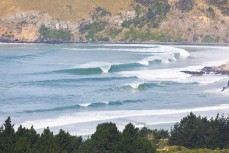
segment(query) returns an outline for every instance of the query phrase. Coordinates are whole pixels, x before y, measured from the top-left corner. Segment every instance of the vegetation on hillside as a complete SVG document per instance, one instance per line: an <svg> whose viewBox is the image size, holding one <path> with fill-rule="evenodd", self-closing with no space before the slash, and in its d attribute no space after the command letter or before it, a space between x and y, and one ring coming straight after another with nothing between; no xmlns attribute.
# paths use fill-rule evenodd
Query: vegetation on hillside
<svg viewBox="0 0 229 153"><path fill-rule="evenodd" d="M71 31L63 30L59 30L46 28L44 25L42 25L39 30L40 35L41 35L44 40L57 40L66 41L70 41L72 36L73 35L69 32Z"/></svg>
<svg viewBox="0 0 229 153"><path fill-rule="evenodd" d="M160 22L165 18L170 9L170 5L169 5L167 0L157 0L153 1L150 1L150 4L145 6L143 2L139 2L141 3L134 6L135 13L138 15L135 18L124 22L123 25L123 27L130 27L131 25L136 28L142 29L147 28L156 28L158 27Z"/></svg>
<svg viewBox="0 0 229 153"><path fill-rule="evenodd" d="M82 34L86 33L84 34L86 34L85 38L87 39L85 40L94 41L98 41L98 38L95 36L97 36L96 34L104 30L105 26L106 23L104 22L95 22L87 24L80 28L81 35Z"/></svg>
<svg viewBox="0 0 229 153"><path fill-rule="evenodd" d="M18 41L53 42L80 41L101 41L118 42L122 41L127 42L151 42L155 41L170 42L186 42L209 43L229 43L229 32L227 27L229 26L229 0L206 0L202 1L192 0L178 0L174 1L170 0L120 0L114 1L110 0L106 1L98 0L91 1L87 0L83 2L76 0L61 1L61 0L43 2L45 0L29 2L29 0L17 1L19 0L3 0L0 4L0 16L2 20L0 22L0 40ZM51 5L43 5L47 3ZM13 9L9 9L13 6ZM42 25L48 25L47 27Z"/></svg>
<svg viewBox="0 0 229 153"><path fill-rule="evenodd" d="M175 4L176 8L177 8L183 12L188 12L193 9L193 8L195 4L195 0L181 0L179 1Z"/></svg>
<svg viewBox="0 0 229 153"><path fill-rule="evenodd" d="M0 152L5 153L79 153L144 153L172 153L176 152L187 153L229 153L229 118L217 115L216 118L212 118L208 121L206 117L202 118L191 113L187 117L183 118L180 122L175 124L170 133L165 130L152 130L145 128L139 129L135 127L131 123L126 126L122 133L119 131L114 123L104 123L97 126L95 133L90 136L92 137L84 141L83 141L81 137L73 136L61 129L58 134L54 135L47 127L40 135L32 127L28 129L21 126L15 131L14 125L11 122L10 118L7 119L0 129Z"/></svg>
<svg viewBox="0 0 229 153"><path fill-rule="evenodd" d="M207 0L208 3L215 6L219 8L221 12L225 15L229 15L229 1L227 0Z"/></svg>
<svg viewBox="0 0 229 153"><path fill-rule="evenodd" d="M148 41L153 40L163 42L169 42L173 39L171 37L165 34L160 33L156 32L153 32L155 33L149 31L143 32L145 31L140 31L134 30L132 27L129 31L125 32L124 39L122 40L126 41L127 40L131 42L138 41Z"/></svg>
<svg viewBox="0 0 229 153"><path fill-rule="evenodd" d="M94 10L91 14L91 17L94 21L91 23L82 24L80 27L80 31L82 35L84 35L86 40L99 41L103 40L108 41L111 39L115 39L117 36L122 35L121 38L124 41L136 41L134 40L143 41L148 41L152 40L159 41L170 41L169 36L162 34L158 32L152 32L152 29L158 29L160 22L164 20L166 16L170 9L170 5L169 5L167 0L156 0L154 1L150 1L149 5L145 5L145 2L141 1L137 1L136 0L137 4L132 4L132 7L135 12L136 16L132 19L125 20L119 28L115 28L110 25L107 21L105 17L111 15L111 13L103 8L99 7ZM123 34L122 31L126 31Z"/></svg>
<svg viewBox="0 0 229 153"><path fill-rule="evenodd" d="M218 7L222 12L222 13L226 15L228 4L228 0L217 1L219 0L207 0L205 3L210 6L205 8L200 8L195 0L180 0L174 3L172 3L167 0L135 0L135 2L131 4L131 6L135 13L135 17L126 19L122 22L121 26L113 26L107 21L107 17L111 17L111 13L104 8L98 7L91 13L92 23L85 26L83 30L80 27L81 34L85 36L83 40L102 41L114 41L137 42L148 41L171 42L181 42L188 41L208 43L217 43L221 41L223 36L213 35L209 33L203 34L195 33L198 28L196 22L189 26L185 32L174 32L178 29L170 29L171 33L169 32L164 32L160 27L163 22L166 21L168 13L170 13L172 9L180 10L182 14L191 12L194 8L202 12L204 16L194 17L204 21L209 22L216 19L217 14L214 6ZM189 33L192 35L191 38L185 38L183 33ZM183 20L180 16L179 22ZM217 30L217 26L214 26L214 29ZM222 20L221 22L222 24L226 21ZM167 27L168 29L171 27Z"/></svg>

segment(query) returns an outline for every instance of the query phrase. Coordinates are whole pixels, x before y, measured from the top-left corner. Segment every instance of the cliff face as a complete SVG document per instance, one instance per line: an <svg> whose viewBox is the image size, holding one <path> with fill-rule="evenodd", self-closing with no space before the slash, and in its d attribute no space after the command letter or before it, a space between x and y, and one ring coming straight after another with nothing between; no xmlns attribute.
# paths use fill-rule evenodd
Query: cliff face
<svg viewBox="0 0 229 153"><path fill-rule="evenodd" d="M29 42L40 41L100 41L133 41L137 42L166 41L179 41L218 43L229 42L229 0L140 0L105 0L86 0L82 1L78 0L17 0L2 0L0 3L0 37L1 41L22 41Z"/></svg>

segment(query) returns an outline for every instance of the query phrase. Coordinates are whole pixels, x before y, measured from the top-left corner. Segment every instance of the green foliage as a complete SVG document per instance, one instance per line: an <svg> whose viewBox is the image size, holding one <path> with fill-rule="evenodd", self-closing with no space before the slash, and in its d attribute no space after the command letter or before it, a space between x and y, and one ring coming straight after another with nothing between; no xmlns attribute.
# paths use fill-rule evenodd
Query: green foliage
<svg viewBox="0 0 229 153"><path fill-rule="evenodd" d="M169 11L170 10L170 6L167 1L159 0L155 1L148 9L148 11L146 15L148 20L159 22L164 19L164 18Z"/></svg>
<svg viewBox="0 0 229 153"><path fill-rule="evenodd" d="M170 10L170 6L166 0L153 0L155 1L150 1L150 3L147 2L147 6L145 1L137 1L143 5L145 6L138 5L138 4L134 6L135 14L136 12L136 17L133 19L126 21L124 21L122 25L125 28L129 28L132 24L134 27L141 28L145 27L145 25L149 27L147 28L158 28L160 23L166 16L166 15Z"/></svg>
<svg viewBox="0 0 229 153"><path fill-rule="evenodd" d="M159 130L155 129L154 131L153 129L153 134L155 138L155 139L160 140L161 139L165 139L169 138L169 132L166 130L162 130L164 129Z"/></svg>
<svg viewBox="0 0 229 153"><path fill-rule="evenodd" d="M13 37L15 36L11 33L13 32L6 32L1 36L8 39L14 38Z"/></svg>
<svg viewBox="0 0 229 153"><path fill-rule="evenodd" d="M70 134L66 133L62 130L61 129L59 134L55 135L48 129L50 128L45 129L41 135L36 133L36 132L33 127L29 129L19 126L18 130L15 133L14 129L14 125L11 124L11 120L12 119L8 118L0 129L0 152L3 153L60 153L58 152L64 153L68 153L77 152L77 151L79 147L82 143L82 139L81 137L71 136Z"/></svg>
<svg viewBox="0 0 229 153"><path fill-rule="evenodd" d="M190 12L188 11L192 10L192 8L193 8L195 4L195 0L181 0L175 4L177 6L175 7L179 9L183 12Z"/></svg>
<svg viewBox="0 0 229 153"><path fill-rule="evenodd" d="M131 26L132 22L131 20L126 20L122 23L122 27L129 28Z"/></svg>
<svg viewBox="0 0 229 153"><path fill-rule="evenodd" d="M66 132L61 129L58 134L54 135L52 131L48 128L44 129L44 130L41 134L37 134L33 127L29 129L20 126L16 132L14 130L14 125L11 124L11 120L12 119L8 118L0 129L0 152L3 153L117 153L151 153L155 153L155 148L153 144L149 141L139 135L139 130L132 125L133 124L128 124L123 132L124 133L120 133L114 123L105 123L97 125L96 132L90 137L92 138L83 142L81 137L73 136Z"/></svg>
<svg viewBox="0 0 229 153"><path fill-rule="evenodd" d="M202 42L209 43L215 42L215 40L212 36L208 35L206 35L202 38Z"/></svg>
<svg viewBox="0 0 229 153"><path fill-rule="evenodd" d="M193 42L197 42L199 39L199 37L195 34L193 37Z"/></svg>
<svg viewBox="0 0 229 153"><path fill-rule="evenodd" d="M150 135L151 134L152 134L154 139L158 141L161 139L165 139L169 138L169 132L166 130L160 129L162 130L156 130L158 129L152 130L148 129L144 127L145 128L142 128L139 132L140 136L142 137L146 137Z"/></svg>
<svg viewBox="0 0 229 153"><path fill-rule="evenodd" d="M102 17L109 15L111 15L111 13L105 9L100 7L98 7L94 10L96 11L93 11L92 15L91 13L91 16L93 20L97 20Z"/></svg>
<svg viewBox="0 0 229 153"><path fill-rule="evenodd" d="M143 7L140 5L136 5L135 7L134 5L134 9L135 11L137 16L139 17L143 15L145 11L144 7Z"/></svg>
<svg viewBox="0 0 229 153"><path fill-rule="evenodd" d="M86 33L86 38L87 40L91 40L95 41L96 40L95 37L97 33L103 31L105 28L105 23L103 22L93 22L93 23L85 25L85 26L80 29L81 34L82 33Z"/></svg>
<svg viewBox="0 0 229 153"><path fill-rule="evenodd" d="M215 13L212 7L209 7L206 12L207 12L207 17L209 18L213 18L211 19L215 18Z"/></svg>
<svg viewBox="0 0 229 153"><path fill-rule="evenodd" d="M184 147L178 146L170 146L172 147L167 147L168 150L161 150L157 152L160 153L228 153L229 151L228 149L222 149L224 150L220 149L222 150L218 149L214 150L208 149L202 148L204 149L188 149Z"/></svg>
<svg viewBox="0 0 229 153"><path fill-rule="evenodd" d="M224 116L221 117L217 116L214 120L213 117L210 121L205 118L198 117L191 113L190 115L182 119L179 123L175 124L171 131L171 136L169 140L169 144L172 145L177 145L184 146L188 148L208 148L212 149L221 148L229 148L229 119L224 117Z"/></svg>
<svg viewBox="0 0 229 153"><path fill-rule="evenodd" d="M222 14L227 15L229 15L229 1L227 0L207 0L208 3L215 6L219 8Z"/></svg>
<svg viewBox="0 0 229 153"><path fill-rule="evenodd" d="M119 35L122 31L121 29L111 28L110 27L108 34L113 38L114 38Z"/></svg>
<svg viewBox="0 0 229 153"><path fill-rule="evenodd" d="M96 40L99 41L104 42L108 42L109 40L109 38L107 37L96 37Z"/></svg>
<svg viewBox="0 0 229 153"><path fill-rule="evenodd" d="M112 123L105 123L97 126L96 132L92 135L91 139L87 140L81 147L79 152L84 153L92 153L90 152L97 153L111 153L115 152L120 153L155 153L156 151L154 146L149 141L144 138L140 137L139 132L140 131L131 124L128 124L125 128L122 134L117 129L116 125Z"/></svg>
<svg viewBox="0 0 229 153"><path fill-rule="evenodd" d="M137 31L133 29L130 29L130 30L126 32L124 36L124 40L134 41L138 40L143 41L148 41L152 40L156 41L167 42L171 41L171 37L163 34L158 33L154 33L148 32Z"/></svg>
<svg viewBox="0 0 229 153"><path fill-rule="evenodd" d="M121 142L120 149L121 152L128 153L152 153L156 152L156 148L147 140L141 137L140 138L139 129L134 127L132 124L127 124L122 134L120 142Z"/></svg>
<svg viewBox="0 0 229 153"><path fill-rule="evenodd" d="M1 142L0 145L0 152L8 153L9 152L14 152L15 150L16 149L11 146L14 142L15 143L14 135L15 137L14 125L11 124L11 120L10 117L8 117L3 125L1 129L1 132L0 137L1 135L0 142Z"/></svg>
<svg viewBox="0 0 229 153"><path fill-rule="evenodd" d="M0 129L0 152L3 153L156 153L156 142L158 147L157 152L164 153L162 152L171 153L177 152L186 153L228 153L229 143L229 118L221 117L218 114L215 119L208 120L199 116L195 116L192 112L187 117L183 118L179 123L175 124L171 131L170 136L167 130L150 130L146 128L141 129L135 128L133 124L127 124L123 132L119 132L115 124L113 123L105 123L97 125L96 131L90 138L83 142L81 137L73 136L62 130L56 135L48 128L44 129L43 133L37 134L33 127L29 129L19 126L16 132L10 118L8 118ZM167 146L167 143L174 146ZM162 148L167 148L167 151L166 151ZM211 149L217 149L215 150L209 150ZM225 150L218 150L223 149Z"/></svg>
<svg viewBox="0 0 229 153"><path fill-rule="evenodd" d="M58 151L65 152L63 151L70 152L77 152L77 151L82 143L82 138L80 137L76 137L72 136L68 133L64 132L66 131L60 130L58 134L56 136L56 141L59 146L60 146L60 150Z"/></svg>
<svg viewBox="0 0 229 153"><path fill-rule="evenodd" d="M91 142L92 140L94 144L97 151L100 152L113 152L118 149L117 148L120 137L119 131L118 130L115 124L111 123L106 123L102 124L99 124L96 129L96 131L91 137Z"/></svg>
<svg viewBox="0 0 229 153"><path fill-rule="evenodd" d="M45 39L48 40L60 40L67 41L71 40L72 35L69 31L65 30L61 30L51 29L46 28L44 25L42 25L39 30L40 35Z"/></svg>

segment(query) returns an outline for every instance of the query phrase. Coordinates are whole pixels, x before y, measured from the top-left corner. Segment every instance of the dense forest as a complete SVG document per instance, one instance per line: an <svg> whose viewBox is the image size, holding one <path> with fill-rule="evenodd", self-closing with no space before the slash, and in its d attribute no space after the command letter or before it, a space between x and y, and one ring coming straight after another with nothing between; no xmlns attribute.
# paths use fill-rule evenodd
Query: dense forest
<svg viewBox="0 0 229 153"><path fill-rule="evenodd" d="M132 123L128 124L122 132L119 131L114 123L104 123L97 126L95 133L91 135L91 137L84 141L81 137L71 135L67 132L60 130L58 134L54 135L52 131L48 127L40 134L32 127L29 129L20 126L16 131L9 116L0 129L0 152L3 153L145 153L168 152L173 152L168 150L160 149L162 145L171 146L178 146L174 152L227 152L229 147L229 118L217 115L216 117L209 120L205 117L196 116L192 112L190 114L172 127L170 132L165 130L151 130L146 128L138 129ZM195 149L197 148L209 148L207 149L191 151L187 149ZM218 150L209 150L218 148ZM186 150L184 151L184 146Z"/></svg>

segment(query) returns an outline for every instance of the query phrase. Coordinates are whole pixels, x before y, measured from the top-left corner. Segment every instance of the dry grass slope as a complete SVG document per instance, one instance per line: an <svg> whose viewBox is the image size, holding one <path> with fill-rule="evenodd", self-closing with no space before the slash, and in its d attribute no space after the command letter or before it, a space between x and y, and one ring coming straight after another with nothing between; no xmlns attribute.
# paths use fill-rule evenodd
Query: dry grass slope
<svg viewBox="0 0 229 153"><path fill-rule="evenodd" d="M43 13L47 13L52 17L57 19L74 21L76 20L85 19L89 17L89 13L99 6L105 8L111 12L112 14L116 14L120 12L121 10L125 10L126 11L130 9L131 0L0 0L0 18L9 16L14 14L18 12L33 11L38 11Z"/></svg>

